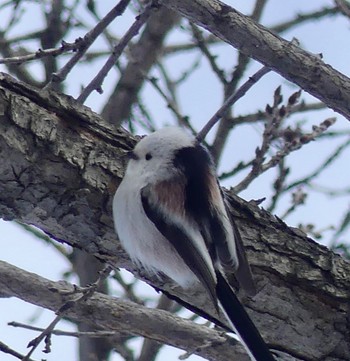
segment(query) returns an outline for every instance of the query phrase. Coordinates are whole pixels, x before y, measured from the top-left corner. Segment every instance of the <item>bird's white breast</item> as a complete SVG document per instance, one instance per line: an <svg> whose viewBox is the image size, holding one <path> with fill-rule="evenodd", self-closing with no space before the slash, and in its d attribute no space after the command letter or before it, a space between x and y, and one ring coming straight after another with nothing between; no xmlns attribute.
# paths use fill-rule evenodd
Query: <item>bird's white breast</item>
<svg viewBox="0 0 350 361"><path fill-rule="evenodd" d="M165 274L184 288L188 287L198 281L193 273L179 256L169 241L167 241L145 214L141 200L140 187L137 180L124 179L120 185L115 195L113 202L113 213L116 230L122 245L131 258L135 263L140 264L151 274L157 274L161 272Z"/></svg>

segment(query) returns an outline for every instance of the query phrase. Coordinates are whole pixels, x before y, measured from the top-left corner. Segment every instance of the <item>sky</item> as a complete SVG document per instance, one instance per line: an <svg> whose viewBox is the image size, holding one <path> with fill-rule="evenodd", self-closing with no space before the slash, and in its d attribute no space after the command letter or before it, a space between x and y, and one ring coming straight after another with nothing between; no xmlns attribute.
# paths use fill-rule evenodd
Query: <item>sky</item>
<svg viewBox="0 0 350 361"><path fill-rule="evenodd" d="M35 238L16 224L0 221L0 259L19 267L52 280L61 280L63 273L69 270L69 263L50 246ZM303 48L315 53L322 53L324 61L349 76L349 54L343 50L350 49L349 20L334 17L321 22L315 21L283 35L287 39L298 38ZM201 65L188 82L183 85L178 95L180 107L184 114L190 115L198 131L222 104L221 87L211 81L212 76L205 61L200 59ZM35 325L46 327L55 315L51 312L43 311L16 299L0 299L0 339L11 347L22 353L26 353L26 345L37 333L7 326L8 322L15 321L29 323L35 318ZM286 220L288 224L294 226L303 221L313 222L320 229L339 223L349 203L348 198L331 197L312 192L309 196L308 203ZM262 125L240 127L230 138L218 171L228 170L233 161L241 159L246 160L253 154L263 131ZM239 114L265 107L267 101L272 102L272 92L278 85L282 84L282 92L286 98L298 89L279 76L271 73L255 86L244 99L236 104L235 113ZM323 5L331 6L334 2L323 0L310 0L306 2L290 0L270 0L264 12L262 23L269 26L294 17L298 13L308 12ZM319 163L335 144L323 139L321 147L316 141L290 157L288 161L295 171L293 178L298 178L306 174L312 166ZM39 360L43 357L50 361L61 360L77 360L76 343L69 338L63 337L53 337L53 352L48 355L42 354L40 346L32 358ZM343 170L348 168L349 151L316 181L320 187L330 183L336 188L348 186L350 174ZM247 200L261 198L271 194L271 178L275 171L269 171L239 195ZM83 78L86 84L95 69L90 66L73 72L69 75L67 92L75 97L79 94ZM212 49L218 55L219 65L228 70L232 69L235 59L233 50L229 47L217 46ZM337 116L336 129L348 129L348 121L329 109L312 115L313 124L318 124L327 117ZM12 35L20 34L39 26L31 21L38 11L28 6L28 10ZM158 123L171 123L173 120L165 103L159 100L153 104L152 111ZM132 22L134 15L130 11L111 25L111 30L120 33L128 28ZM167 61L166 65L174 78L181 75L188 65L175 58ZM248 15L251 10L252 0L227 0L226 3ZM102 109L105 97L94 92L85 104L98 112ZM176 360L183 351L165 347L158 359ZM189 38L180 30L172 33L166 41L170 44L177 44ZM112 71L103 86L106 97L111 91L117 76ZM105 14L116 2L107 0L99 3L99 14ZM146 85L141 94L146 99L152 99L156 95L150 85ZM284 197L276 211L281 213L291 205L289 197ZM222 183L228 188L239 182L241 176ZM75 330L69 322L61 322L58 329ZM94 24L92 19L82 8L81 15L88 24ZM4 361L15 360L10 356L1 354L0 359ZM149 286L140 286L140 291L151 294ZM30 68L36 75L40 69L33 63ZM302 99L314 101L312 97L303 92ZM255 63L250 70L252 74L261 66ZM0 12L0 17L6 20L7 12ZM201 360L196 356L190 356L189 361ZM195 61L196 56L189 55L189 61ZM121 359L115 354L113 361ZM210 140L215 132L208 135ZM6 1L0 0L0 6ZM102 64L95 64L96 69ZM0 67L0 71L4 71L4 67ZM311 130L311 122L307 125Z"/></svg>

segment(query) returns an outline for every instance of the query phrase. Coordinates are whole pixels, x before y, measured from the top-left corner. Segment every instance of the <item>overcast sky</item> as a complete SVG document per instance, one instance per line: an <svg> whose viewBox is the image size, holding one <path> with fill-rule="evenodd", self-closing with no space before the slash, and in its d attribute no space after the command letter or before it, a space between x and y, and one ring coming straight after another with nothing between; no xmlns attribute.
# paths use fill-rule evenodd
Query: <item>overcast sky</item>
<svg viewBox="0 0 350 361"><path fill-rule="evenodd" d="M16 225L6 222L0 221L0 241L1 247L0 258L14 265L52 280L60 280L64 272L69 270L70 265L53 248L36 239ZM284 34L287 39L297 38L303 48L314 53L322 53L324 61L348 76L350 63L348 49L350 49L349 21L339 17L334 17L327 20L315 21ZM202 127L222 103L221 85L211 82L212 76L205 61L201 59L201 65L189 82L184 85L178 95L182 113L190 116L198 130ZM45 328L55 315L50 312L39 310L17 299L0 299L0 340L19 352L26 353L26 345L37 333L7 326L7 322L14 321L30 323L33 318L37 320L35 324ZM324 228L332 224L337 225L348 206L349 199L323 196L318 193L311 193L307 204L285 221L294 226L303 221L312 222L319 228ZM263 131L262 126L243 126L231 136L218 172L229 169L234 160L248 160L257 145ZM298 89L274 73L265 77L245 98L236 105L235 114L239 114L265 107L267 102L271 103L273 90L282 83L282 93L287 97ZM292 0L270 0L265 10L262 23L266 25L273 25L292 18L297 14L320 8L320 3L330 7L334 2L323 0L296 1ZM311 144L291 156L288 161L293 168L297 170L293 177L297 178L307 173L312 165L319 163L335 144L322 140L322 146ZM52 354L45 355L40 352L40 346L32 357L37 360L45 358L50 361L59 360L77 360L75 342L65 337L53 337ZM332 183L335 187L343 187L349 184L348 160L350 155L347 151L340 160L321 177L317 181L320 186ZM73 71L68 78L68 93L74 96L78 96L83 80L85 85L98 68L94 68L90 65ZM239 195L247 200L261 198L271 194L271 186L272 170ZM92 94L86 104L96 111L100 111L117 78L117 74L112 72L104 84L105 95ZM20 34L40 28L40 21L33 22L33 17L37 18L38 12L28 6L28 10L12 35ZM214 46L212 51L218 55L220 65L229 71L234 64L235 57L233 49L227 46ZM152 113L156 118L158 124L172 123L173 119L165 103L159 100L152 108ZM328 110L312 114L313 124L318 124L327 117L337 115L337 129L348 129L349 123L339 115ZM110 29L119 34L131 24L134 16L129 12L113 23ZM175 58L165 64L175 78L185 70L188 64ZM249 14L253 2L247 0L225 1L244 13ZM163 350L161 359L169 361L177 360L178 355L184 352L167 347ZM175 44L189 38L183 31L179 30L170 35L167 42ZM115 4L114 0L99 1L99 13L104 14ZM146 100L156 96L152 87L148 85L141 91ZM285 196L277 211L282 213L290 204L290 199ZM227 187L237 184L242 176L222 182ZM74 330L68 322L62 322L58 329ZM92 24L92 20L82 7L80 14L88 22ZM4 361L14 361L12 357L1 354L0 359ZM301 97L307 101L313 98L305 93ZM260 65L256 64L251 67L252 75ZM188 55L189 62L196 59L197 55ZM193 361L202 359L192 355L188 360ZM141 292L153 292L146 285ZM7 13L0 13L0 19L6 19ZM38 72L38 67L33 64L32 68L33 72ZM120 360L115 354L113 360ZM74 41L71 37L65 41ZM0 0L0 5L6 2ZM308 126L311 130L311 121Z"/></svg>

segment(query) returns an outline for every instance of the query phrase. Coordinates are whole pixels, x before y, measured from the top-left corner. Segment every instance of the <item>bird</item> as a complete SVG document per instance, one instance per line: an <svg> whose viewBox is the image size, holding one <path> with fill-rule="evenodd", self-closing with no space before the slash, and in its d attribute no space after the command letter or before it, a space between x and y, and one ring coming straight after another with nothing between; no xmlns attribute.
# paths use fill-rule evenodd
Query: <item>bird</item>
<svg viewBox="0 0 350 361"><path fill-rule="evenodd" d="M222 310L232 331L236 333L253 361L275 361L274 357L237 296L229 281L229 275L233 273L240 286L249 296L256 293L255 284L238 229L234 222L230 217L224 195L219 185L213 160L209 150L193 136L180 127L166 127L156 131L141 139L128 154L128 162L125 174L115 194L113 201L113 215L116 232L121 244L137 267L141 267L151 276L164 274L185 290L198 283L204 287L216 310Z"/></svg>

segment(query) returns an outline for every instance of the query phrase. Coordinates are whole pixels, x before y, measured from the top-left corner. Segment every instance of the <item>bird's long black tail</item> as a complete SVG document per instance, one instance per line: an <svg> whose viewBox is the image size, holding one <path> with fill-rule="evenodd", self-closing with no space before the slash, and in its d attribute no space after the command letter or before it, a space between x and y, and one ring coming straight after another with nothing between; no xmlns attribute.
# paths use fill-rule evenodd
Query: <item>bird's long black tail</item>
<svg viewBox="0 0 350 361"><path fill-rule="evenodd" d="M218 299L234 329L237 333L251 357L255 361L275 361L275 360L259 332L252 321L230 286L221 273L217 270L217 295Z"/></svg>

